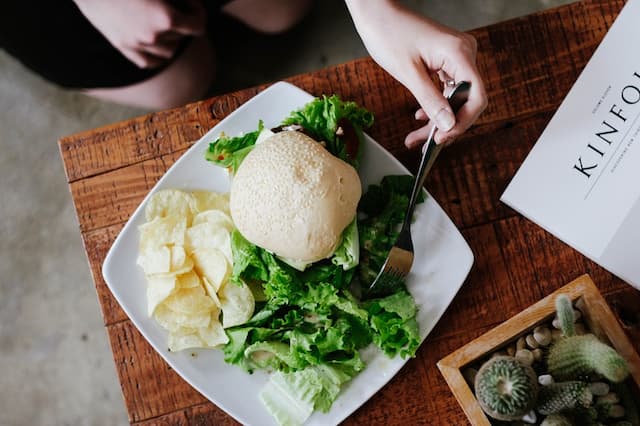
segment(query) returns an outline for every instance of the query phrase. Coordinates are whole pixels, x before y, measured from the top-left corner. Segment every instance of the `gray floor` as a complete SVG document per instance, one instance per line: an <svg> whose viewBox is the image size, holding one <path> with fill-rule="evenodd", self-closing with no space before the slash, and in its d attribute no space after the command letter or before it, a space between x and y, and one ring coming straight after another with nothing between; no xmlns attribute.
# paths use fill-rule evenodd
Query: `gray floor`
<svg viewBox="0 0 640 426"><path fill-rule="evenodd" d="M140 115L145 111L101 102L53 87L28 71L0 50L0 192L3 198L0 206L0 312L0 425L108 425L125 424L127 420L116 374L80 238L74 211L66 184L56 142L60 136ZM261 44L259 40L243 45L244 55L237 66L227 65L216 90L223 91L267 81L345 61L366 54L340 0L318 2L303 28L296 29L294 36L275 38ZM568 2L564 0L486 0L482 1L412 0L407 3L446 24L461 29L469 29ZM267 59L258 66L243 66L260 54ZM281 53L284 59L269 60L272 51L264 51L265 47ZM291 50L291 42L304 47ZM277 51L276 43L289 47Z"/></svg>

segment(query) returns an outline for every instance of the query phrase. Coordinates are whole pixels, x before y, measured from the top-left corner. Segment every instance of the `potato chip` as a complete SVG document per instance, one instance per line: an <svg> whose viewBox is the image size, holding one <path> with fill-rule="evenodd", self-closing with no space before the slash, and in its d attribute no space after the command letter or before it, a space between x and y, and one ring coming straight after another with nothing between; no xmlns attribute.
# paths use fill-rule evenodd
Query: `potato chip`
<svg viewBox="0 0 640 426"><path fill-rule="evenodd" d="M191 254L194 250L203 248L220 250L225 256L230 263L232 261L231 254L231 244L230 233L227 229L215 224L205 222L187 229L185 240L185 249Z"/></svg>
<svg viewBox="0 0 640 426"><path fill-rule="evenodd" d="M202 212L208 210L220 210L228 215L230 214L229 203L229 194L227 193L223 194L206 191L192 191L192 196L195 201L195 212Z"/></svg>
<svg viewBox="0 0 640 426"><path fill-rule="evenodd" d="M202 287L194 287L192 288L181 288L172 293L164 302L169 309L177 313L192 314L208 312L215 308L215 305L209 296L208 297Z"/></svg>
<svg viewBox="0 0 640 426"><path fill-rule="evenodd" d="M226 281L231 272L230 266L224 254L219 249L205 248L200 248L193 251L192 255L195 265L196 272L202 277L207 279L216 291L217 292L222 284L222 283Z"/></svg>
<svg viewBox="0 0 640 426"><path fill-rule="evenodd" d="M230 232L233 231L234 227L231 217L227 214L220 210L207 210L199 213L194 217L192 223L192 227L204 223L209 223L220 226L226 229Z"/></svg>
<svg viewBox="0 0 640 426"><path fill-rule="evenodd" d="M159 277L155 276L153 277L148 277L147 284L147 295L148 315L152 316L157 306L167 298L176 287L176 280L175 276L167 276Z"/></svg>
<svg viewBox="0 0 640 426"><path fill-rule="evenodd" d="M213 317L216 321L219 315L218 307L214 307L215 311L204 311L196 313L182 313L171 310L166 303L162 303L157 306L153 315L154 319L164 328L169 331L179 333L184 333L186 329L196 329L210 326Z"/></svg>
<svg viewBox="0 0 640 426"><path fill-rule="evenodd" d="M143 252L150 248L157 248L163 246L179 245L184 246L186 227L186 220L184 217L172 216L161 217L157 217L150 222L145 223L139 227L140 235L140 250Z"/></svg>
<svg viewBox="0 0 640 426"><path fill-rule="evenodd" d="M199 329L198 333L200 337L207 347L215 347L224 344L226 344L229 340L221 324L217 321L212 321L208 327Z"/></svg>
<svg viewBox="0 0 640 426"><path fill-rule="evenodd" d="M205 347L205 343L203 341L197 333L185 334L170 332L168 338L168 347L170 351L175 352L180 351L185 349L196 348L200 348Z"/></svg>
<svg viewBox="0 0 640 426"><path fill-rule="evenodd" d="M221 304L216 292L216 290L206 277L203 277L202 281L203 283L204 288L207 293L212 299L218 308L221 308Z"/></svg>
<svg viewBox="0 0 640 426"><path fill-rule="evenodd" d="M186 255L185 251L183 246L173 246L171 249L171 267L170 274L174 275L178 275L185 274L191 271L194 267L194 263L192 259Z"/></svg>
<svg viewBox="0 0 640 426"><path fill-rule="evenodd" d="M166 246L160 246L158 247L148 247L140 253L137 259L137 263L143 270L146 275L154 274L170 273L171 268L171 250Z"/></svg>
<svg viewBox="0 0 640 426"><path fill-rule="evenodd" d="M148 201L145 210L145 216L147 221L152 221L157 218L163 218L169 216L175 216L185 218L188 226L190 225L193 217L193 209L196 204L196 202L191 194L186 192L174 189L167 189L156 192Z"/></svg>
<svg viewBox="0 0 640 426"><path fill-rule="evenodd" d="M238 286L227 283L232 270L231 233L234 227L229 210L229 195L202 191L190 193L177 190L162 190L150 198L144 211L148 222L139 227L140 235L139 254L137 262L143 269L147 279L147 310L160 326L169 331L168 345L171 352L190 348L215 347L227 343L228 339L223 327L228 327L246 322L253 314L255 302L251 290L245 284Z"/></svg>
<svg viewBox="0 0 640 426"><path fill-rule="evenodd" d="M221 305L223 317L222 318L223 327L226 328L245 323L252 317L255 306L254 296L248 286L242 282L240 286L234 283L228 282L218 291L218 294Z"/></svg>
<svg viewBox="0 0 640 426"><path fill-rule="evenodd" d="M202 285L200 277L192 270L188 272L177 276L176 287L179 288L190 288L199 287Z"/></svg>
<svg viewBox="0 0 640 426"><path fill-rule="evenodd" d="M184 265L186 261L186 253L183 246L171 246L171 269L172 271L180 269Z"/></svg>

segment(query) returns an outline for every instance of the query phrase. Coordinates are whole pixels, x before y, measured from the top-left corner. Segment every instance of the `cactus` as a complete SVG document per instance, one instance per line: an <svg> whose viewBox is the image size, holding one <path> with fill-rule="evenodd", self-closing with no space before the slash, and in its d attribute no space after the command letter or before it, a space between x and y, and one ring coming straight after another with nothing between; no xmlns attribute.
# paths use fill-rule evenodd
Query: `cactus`
<svg viewBox="0 0 640 426"><path fill-rule="evenodd" d="M556 311L557 317L560 324L560 328L563 333L566 337L574 336L575 332L574 321L575 321L573 308L572 303L568 296L562 294L557 297L555 301Z"/></svg>
<svg viewBox="0 0 640 426"><path fill-rule="evenodd" d="M556 342L551 348L547 361L550 374L557 380L568 380L590 375L595 372L616 383L623 381L630 372L625 361L614 349L598 340L595 335L588 335L567 337Z"/></svg>
<svg viewBox="0 0 640 426"><path fill-rule="evenodd" d="M573 422L565 416L560 414L553 414L546 417L542 422L540 426L573 426Z"/></svg>
<svg viewBox="0 0 640 426"><path fill-rule="evenodd" d="M536 407L537 411L544 415L554 414L564 410L572 409L578 407L589 407L593 399L591 392L587 383L579 381L569 381L567 382L554 383L550 385L542 387L540 391Z"/></svg>
<svg viewBox="0 0 640 426"><path fill-rule="evenodd" d="M498 420L517 420L530 411L535 403L538 392L538 387L535 372L531 367L523 365L514 358L507 356L496 356L484 363L478 372L475 381L475 390L478 401L485 413Z"/></svg>

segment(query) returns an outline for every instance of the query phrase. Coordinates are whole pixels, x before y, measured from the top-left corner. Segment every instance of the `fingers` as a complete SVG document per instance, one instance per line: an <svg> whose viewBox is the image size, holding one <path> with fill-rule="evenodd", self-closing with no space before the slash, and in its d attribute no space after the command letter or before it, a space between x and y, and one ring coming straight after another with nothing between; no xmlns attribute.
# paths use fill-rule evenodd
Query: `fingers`
<svg viewBox="0 0 640 426"><path fill-rule="evenodd" d="M468 100L455 115L455 125L446 131L444 127L438 126L433 139L438 143L450 143L467 130L485 109L488 101L483 82L475 64L475 59L471 59L468 55L457 55L455 71L450 73L444 70L438 70L438 76L444 82L449 80L460 81L468 81L472 84ZM425 141L430 131L434 121L438 124L437 120L433 120L429 124L407 135L405 139L405 145L409 148L413 148ZM416 111L415 116L416 120L429 120L431 116L424 107ZM471 56L475 58L475 44L473 44L474 49Z"/></svg>
<svg viewBox="0 0 640 426"><path fill-rule="evenodd" d="M456 125L448 131L440 128L436 131L435 137L436 143L447 143L451 142L467 130L485 109L487 105L488 101L483 82L474 63L465 61L457 68L457 72L454 78L455 81L469 81L471 84L471 88L467 102L459 110L456 115Z"/></svg>
<svg viewBox="0 0 640 426"><path fill-rule="evenodd" d="M430 79L426 77L429 71L421 64L416 66L408 84L425 114L433 121L438 128L447 131L453 128L456 123L456 119L445 97Z"/></svg>
<svg viewBox="0 0 640 426"><path fill-rule="evenodd" d="M180 40L175 40L167 41L155 44L146 44L142 45L140 50L143 52L161 59L168 59L172 58L175 53L180 42Z"/></svg>
<svg viewBox="0 0 640 426"><path fill-rule="evenodd" d="M151 19L151 23L146 34L136 43L121 51L125 56L140 68L152 68L160 66L173 57L181 41L186 37L204 35L206 28L206 11L201 0L186 0L180 9L173 7L167 2L162 2L162 7L158 9Z"/></svg>
<svg viewBox="0 0 640 426"><path fill-rule="evenodd" d="M407 148L412 149L417 147L423 144L427 139L434 124L430 123L422 127L409 133L405 138L404 144Z"/></svg>
<svg viewBox="0 0 640 426"><path fill-rule="evenodd" d="M133 48L121 48L120 50L123 55L133 63L140 68L153 68L161 66L162 64L166 62L166 59L160 58L153 55L145 52L141 50Z"/></svg>

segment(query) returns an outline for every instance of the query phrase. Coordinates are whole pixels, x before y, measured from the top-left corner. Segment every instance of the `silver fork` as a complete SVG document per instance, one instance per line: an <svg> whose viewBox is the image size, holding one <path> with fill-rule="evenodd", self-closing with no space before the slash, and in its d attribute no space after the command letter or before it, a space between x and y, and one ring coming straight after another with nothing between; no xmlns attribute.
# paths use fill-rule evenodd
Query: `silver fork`
<svg viewBox="0 0 640 426"><path fill-rule="evenodd" d="M414 252L411 234L411 224L416 203L427 176L443 146L435 143L434 136L437 127L433 126L424 147L420 165L414 183L409 203L401 229L397 239L390 251L381 269L373 282L364 293L364 297L379 297L393 292L404 280L410 271L414 257ZM456 84L446 96L452 109L456 113L469 97L470 83L462 81Z"/></svg>

